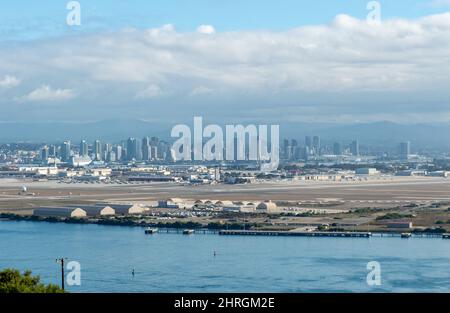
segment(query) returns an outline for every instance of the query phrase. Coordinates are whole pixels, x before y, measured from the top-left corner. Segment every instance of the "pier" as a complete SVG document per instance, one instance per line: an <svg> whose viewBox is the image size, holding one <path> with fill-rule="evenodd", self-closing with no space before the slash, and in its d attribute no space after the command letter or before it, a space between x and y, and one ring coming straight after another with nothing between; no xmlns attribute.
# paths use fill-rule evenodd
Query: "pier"
<svg viewBox="0 0 450 313"><path fill-rule="evenodd" d="M219 232L219 235L226 235L249 236L287 236L310 237L340 237L367 238L373 235L369 232L308 232L286 231L262 231L240 230L223 230Z"/></svg>

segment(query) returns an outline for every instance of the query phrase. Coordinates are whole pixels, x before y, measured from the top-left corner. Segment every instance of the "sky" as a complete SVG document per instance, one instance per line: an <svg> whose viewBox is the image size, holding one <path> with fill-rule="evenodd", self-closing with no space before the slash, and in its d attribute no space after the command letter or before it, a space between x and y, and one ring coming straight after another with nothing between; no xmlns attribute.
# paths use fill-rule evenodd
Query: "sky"
<svg viewBox="0 0 450 313"><path fill-rule="evenodd" d="M450 0L380 0L380 23L369 23L366 16L372 12L368 1L352 0L339 1L321 0L311 1L289 0L190 0L140 1L98 0L80 1L81 25L67 26L68 0L33 1L17 0L0 4L0 123L48 121L95 121L109 119L138 119L151 122L165 120L175 124L196 115L213 122L292 123L353 123L387 121L402 123L450 123Z"/></svg>

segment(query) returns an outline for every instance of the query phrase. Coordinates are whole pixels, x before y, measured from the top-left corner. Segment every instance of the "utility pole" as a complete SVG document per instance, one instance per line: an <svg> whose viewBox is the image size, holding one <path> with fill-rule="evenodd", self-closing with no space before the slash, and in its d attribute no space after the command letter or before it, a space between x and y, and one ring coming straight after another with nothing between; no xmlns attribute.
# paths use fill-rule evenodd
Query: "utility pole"
<svg viewBox="0 0 450 313"><path fill-rule="evenodd" d="M56 262L59 262L61 265L61 287L64 292L65 286L65 279L64 268L65 258L59 258L61 259L56 259Z"/></svg>

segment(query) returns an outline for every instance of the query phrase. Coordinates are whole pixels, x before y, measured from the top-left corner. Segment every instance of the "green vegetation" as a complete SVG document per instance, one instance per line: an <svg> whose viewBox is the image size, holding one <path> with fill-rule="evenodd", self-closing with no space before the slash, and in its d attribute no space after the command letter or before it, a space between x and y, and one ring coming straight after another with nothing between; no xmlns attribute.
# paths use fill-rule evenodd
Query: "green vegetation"
<svg viewBox="0 0 450 313"><path fill-rule="evenodd" d="M40 282L40 276L32 276L31 271L26 271L22 274L19 270L13 269L6 269L0 272L0 293L61 293L65 292L58 286L52 284L46 285Z"/></svg>
<svg viewBox="0 0 450 313"><path fill-rule="evenodd" d="M207 225L207 229L221 230L225 229L230 230L246 230L258 228L263 226L261 224L253 223L220 223L212 222Z"/></svg>
<svg viewBox="0 0 450 313"><path fill-rule="evenodd" d="M368 207L366 208L360 208L352 209L351 212L354 213L374 213L379 212L384 210L380 208L372 208Z"/></svg>
<svg viewBox="0 0 450 313"><path fill-rule="evenodd" d="M412 231L415 233L427 233L440 234L445 233L447 232L445 228L439 227L437 228L427 228L423 230L420 230L416 229Z"/></svg>
<svg viewBox="0 0 450 313"><path fill-rule="evenodd" d="M412 218L415 216L412 214L403 214L392 212L394 213L388 213L384 215L377 217L376 220L380 220L397 219L408 218Z"/></svg>

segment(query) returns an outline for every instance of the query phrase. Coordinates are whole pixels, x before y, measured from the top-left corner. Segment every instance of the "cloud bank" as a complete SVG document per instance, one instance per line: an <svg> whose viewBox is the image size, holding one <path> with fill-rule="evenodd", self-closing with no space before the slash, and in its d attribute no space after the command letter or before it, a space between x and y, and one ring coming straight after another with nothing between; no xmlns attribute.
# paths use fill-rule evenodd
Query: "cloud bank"
<svg viewBox="0 0 450 313"><path fill-rule="evenodd" d="M280 32L254 31L216 32L212 25L201 25L194 33L178 33L173 25L147 30L128 29L118 32L93 34L30 42L9 46L0 46L0 76L7 72L0 81L0 88L20 85L9 98L0 100L0 108L13 99L36 102L76 100L79 108L85 106L93 110L96 104L103 110L106 106L117 115L123 114L124 104L128 109L136 102L147 101L149 109L152 101L160 101L164 90L164 102L170 104L170 109L158 108L159 115L172 114L176 107L183 107L182 102L197 101L203 97L207 107L213 112L215 105L225 98L240 104L236 114L252 111L260 115L273 116L274 111L281 115L284 110L289 118L309 115L312 119L332 115L345 114L345 116L371 114L398 116L425 111L438 117L443 113L449 113L450 57L450 13L430 16L415 20L398 19L384 21L378 26L342 14L326 25L307 26ZM377 103L376 99L390 99L402 105L394 106L390 103ZM414 100L424 100L421 104L408 106L412 94Z"/></svg>

